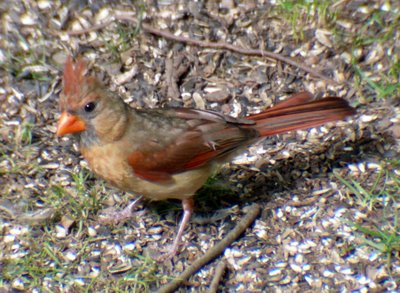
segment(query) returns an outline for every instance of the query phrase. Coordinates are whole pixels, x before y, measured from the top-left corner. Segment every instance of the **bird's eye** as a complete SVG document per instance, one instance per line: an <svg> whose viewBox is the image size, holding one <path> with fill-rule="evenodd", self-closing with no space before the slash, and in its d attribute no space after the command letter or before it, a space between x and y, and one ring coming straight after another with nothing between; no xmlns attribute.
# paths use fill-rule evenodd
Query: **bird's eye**
<svg viewBox="0 0 400 293"><path fill-rule="evenodd" d="M91 112L95 109L95 105L96 106L94 102L90 102L84 106L84 108L85 112L89 112L87 113Z"/></svg>

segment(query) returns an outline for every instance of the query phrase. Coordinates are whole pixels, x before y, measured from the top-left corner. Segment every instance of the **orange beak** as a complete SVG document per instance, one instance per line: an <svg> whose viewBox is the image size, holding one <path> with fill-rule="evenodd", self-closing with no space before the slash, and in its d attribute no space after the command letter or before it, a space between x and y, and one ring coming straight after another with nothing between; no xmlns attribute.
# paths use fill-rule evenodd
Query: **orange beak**
<svg viewBox="0 0 400 293"><path fill-rule="evenodd" d="M66 134L71 134L81 132L85 130L86 126L83 120L76 116L64 111L65 112L62 112L61 116L58 122L58 126L56 134L58 136L62 136Z"/></svg>

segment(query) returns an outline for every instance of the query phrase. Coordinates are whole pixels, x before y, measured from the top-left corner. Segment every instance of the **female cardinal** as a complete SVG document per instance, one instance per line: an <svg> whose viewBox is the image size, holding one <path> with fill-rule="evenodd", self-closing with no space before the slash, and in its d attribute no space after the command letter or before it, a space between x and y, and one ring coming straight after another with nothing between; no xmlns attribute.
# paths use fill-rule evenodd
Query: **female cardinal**
<svg viewBox="0 0 400 293"><path fill-rule="evenodd" d="M86 62L79 58L75 64L70 56L65 64L63 79L63 90L60 96L60 108L62 113L58 123L57 135L77 134L80 144L80 150L92 170L107 181L125 191L140 194L152 200L182 199L183 215L178 232L168 256L173 256L177 251L181 237L193 211L193 195L205 182L211 173L222 163L228 161L236 151L257 141L263 137L299 129L314 127L330 121L340 120L356 112L343 98L331 97L313 101L310 93L302 92L258 114L252 115L244 119L238 119L210 111L183 108L161 109L132 109L121 98L110 92L99 82L94 77L86 76ZM129 217L131 205L122 213L114 215L114 220L119 221Z"/></svg>

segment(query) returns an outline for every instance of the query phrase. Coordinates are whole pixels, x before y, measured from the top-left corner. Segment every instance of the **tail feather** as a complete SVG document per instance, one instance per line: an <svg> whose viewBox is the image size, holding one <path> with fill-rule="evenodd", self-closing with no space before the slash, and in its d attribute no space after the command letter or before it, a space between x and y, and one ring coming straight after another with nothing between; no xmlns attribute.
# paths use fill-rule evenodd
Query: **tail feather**
<svg viewBox="0 0 400 293"><path fill-rule="evenodd" d="M275 110L289 107L304 104L313 100L314 98L312 94L310 92L304 91L305 92L301 92L294 94L289 98L273 106L274 107L267 110L268 111Z"/></svg>
<svg viewBox="0 0 400 293"><path fill-rule="evenodd" d="M309 93L305 92L303 93L297 94L285 101L261 113L250 116L247 118L256 122L255 129L259 132L260 136L268 136L285 132L313 127L321 125L327 122L341 120L348 116L355 114L355 109L350 106L346 100L335 97L324 98L320 100L310 101L312 97Z"/></svg>

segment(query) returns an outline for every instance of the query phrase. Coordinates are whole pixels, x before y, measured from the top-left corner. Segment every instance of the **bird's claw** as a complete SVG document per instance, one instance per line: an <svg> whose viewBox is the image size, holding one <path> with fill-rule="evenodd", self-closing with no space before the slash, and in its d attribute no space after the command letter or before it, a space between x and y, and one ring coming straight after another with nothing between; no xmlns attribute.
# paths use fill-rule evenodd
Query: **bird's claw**
<svg viewBox="0 0 400 293"><path fill-rule="evenodd" d="M101 211L99 215L99 222L102 224L107 224L120 225L124 223L131 218L132 214L132 210L135 206L137 202L142 198L140 197L130 203L121 211L120 211L113 207L108 208Z"/></svg>

